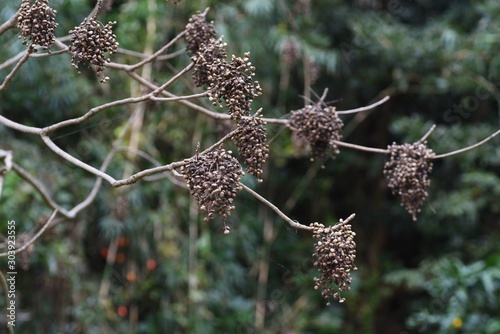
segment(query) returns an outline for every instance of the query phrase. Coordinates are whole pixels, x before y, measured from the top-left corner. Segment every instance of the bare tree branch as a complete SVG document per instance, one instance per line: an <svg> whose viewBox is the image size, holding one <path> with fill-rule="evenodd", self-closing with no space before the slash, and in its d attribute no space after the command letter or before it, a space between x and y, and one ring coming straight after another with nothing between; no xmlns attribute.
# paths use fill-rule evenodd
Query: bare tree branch
<svg viewBox="0 0 500 334"><path fill-rule="evenodd" d="M0 64L0 70L2 70L6 68L19 62L20 59L24 57L27 52L27 50L23 50L16 55L3 62L4 63Z"/></svg>
<svg viewBox="0 0 500 334"><path fill-rule="evenodd" d="M113 187L118 187L135 183L146 176L158 173L167 171L171 171L175 169L180 167L186 163L185 161L176 162L161 166L148 169L142 171L132 175L128 178L112 182Z"/></svg>
<svg viewBox="0 0 500 334"><path fill-rule="evenodd" d="M46 127L42 129L42 134L46 135L54 131L64 127L81 123L90 118L96 114L104 110L121 105L137 103L149 100L151 94L147 94L139 97L132 97L114 101L90 109L87 113L80 117L75 118L62 121Z"/></svg>
<svg viewBox="0 0 500 334"><path fill-rule="evenodd" d="M341 115L355 113L372 109L384 103L390 99L390 97L389 96L385 96L385 97L378 101L370 105L354 109L339 111L335 111L338 112L336 113Z"/></svg>
<svg viewBox="0 0 500 334"><path fill-rule="evenodd" d="M436 126L437 125L433 124L426 134L419 140L415 143L418 144L419 144L425 141L434 130L435 130Z"/></svg>
<svg viewBox="0 0 500 334"><path fill-rule="evenodd" d="M126 125L122 130L114 142L110 151L107 155L103 162L101 166L100 171L104 173L107 169L113 158L115 154L119 149L121 141L122 142L125 135L129 130L133 123L134 114L129 119ZM68 214L72 217L76 217L76 214L91 204L94 200L102 184L102 178L97 178L93 187L87 198L70 210Z"/></svg>
<svg viewBox="0 0 500 334"><path fill-rule="evenodd" d="M72 156L57 146L49 137L45 135L40 136L46 145L53 151L60 156L66 160L83 169L97 176L102 178L108 182L113 185L117 181L113 177L91 166Z"/></svg>
<svg viewBox="0 0 500 334"><path fill-rule="evenodd" d="M30 55L30 53L28 52L26 52L17 63L16 65L12 70L6 77L3 82L1 86L0 84L0 92L4 90L24 63L27 61Z"/></svg>
<svg viewBox="0 0 500 334"><path fill-rule="evenodd" d="M6 32L8 30L17 26L17 19L19 12L18 10L15 14L0 26L0 36Z"/></svg>
<svg viewBox="0 0 500 334"><path fill-rule="evenodd" d="M438 159L454 155L468 151L482 145L492 139L499 134L500 134L500 130L497 130L497 131L483 140L477 143L467 147L454 151L434 156L433 159Z"/></svg>
<svg viewBox="0 0 500 334"><path fill-rule="evenodd" d="M245 190L253 196L259 200L267 206L274 211L284 220L291 226L296 229L311 230L312 230L312 227L304 225L301 224L294 220L290 218L285 214L277 207L269 201L259 194L247 186L240 182L240 184L244 190Z"/></svg>
<svg viewBox="0 0 500 334"><path fill-rule="evenodd" d="M54 220L58 212L58 210L54 210L52 214L48 219L42 228L31 239L23 245L15 250L15 253L19 253L27 248L37 240L50 226ZM4 257L8 255L8 252L3 252L5 253L0 253L0 257Z"/></svg>
<svg viewBox="0 0 500 334"><path fill-rule="evenodd" d="M4 175L11 170L12 166L12 153L13 152L0 149L0 159L3 159L4 167L3 165L0 169L0 199L2 193L3 185Z"/></svg>
<svg viewBox="0 0 500 334"><path fill-rule="evenodd" d="M165 45L152 55L137 63L128 67L126 71L132 71L142 66L147 63L154 61L157 58L174 44L185 35L185 30L184 30L171 40Z"/></svg>
<svg viewBox="0 0 500 334"><path fill-rule="evenodd" d="M193 110L198 111L214 119L229 120L231 115L226 114L218 113L202 107L196 104L189 101L179 100L178 103L186 106ZM141 77L141 76L134 72L127 72L131 77L139 82L143 85L153 90L159 89L159 87ZM174 98L178 98L178 96L167 91L163 91L160 93L164 96Z"/></svg>
<svg viewBox="0 0 500 334"><path fill-rule="evenodd" d="M153 101L160 102L166 102L183 100L187 100L191 99L204 97L208 96L208 92L205 92L201 93L183 96L171 97L160 98L158 97L152 96L149 98Z"/></svg>
<svg viewBox="0 0 500 334"><path fill-rule="evenodd" d="M54 201L48 192L40 182L19 165L14 162L12 166L15 172L21 177L34 187L37 192L41 195L46 204L54 210L56 210L66 217L70 217L69 216L68 212Z"/></svg>
<svg viewBox="0 0 500 334"><path fill-rule="evenodd" d="M178 180L176 175L174 174L175 170L172 170L172 175L166 172L156 175L147 176L143 178L144 181L149 182L153 182L163 178L168 178L170 182L178 186L183 188L187 188L185 182ZM141 150L129 148L128 146L118 147L118 151L123 151L127 152L132 153L143 158L158 167L162 166L162 164L152 156Z"/></svg>
<svg viewBox="0 0 500 334"><path fill-rule="evenodd" d="M336 145L350 148L362 151L370 152L375 153L387 154L390 152L389 151L385 149L374 148L358 145L344 142L340 141L334 141L334 142Z"/></svg>
<svg viewBox="0 0 500 334"><path fill-rule="evenodd" d="M69 48L65 48L57 51L53 51L40 53L31 53L30 56L32 58L43 58L55 56L68 53L69 52Z"/></svg>
<svg viewBox="0 0 500 334"><path fill-rule="evenodd" d="M150 57L150 55L147 55L143 53L135 51L122 48L118 48L116 52L125 55L131 56L144 59ZM155 61L162 61L169 60L182 55L186 53L185 49L180 49L180 50L173 52L169 54L158 56Z"/></svg>
<svg viewBox="0 0 500 334"><path fill-rule="evenodd" d="M0 116L0 123L3 124L8 127L21 132L33 134L37 134L38 136L42 130L43 129L39 128L28 126L12 121L5 117L1 115Z"/></svg>

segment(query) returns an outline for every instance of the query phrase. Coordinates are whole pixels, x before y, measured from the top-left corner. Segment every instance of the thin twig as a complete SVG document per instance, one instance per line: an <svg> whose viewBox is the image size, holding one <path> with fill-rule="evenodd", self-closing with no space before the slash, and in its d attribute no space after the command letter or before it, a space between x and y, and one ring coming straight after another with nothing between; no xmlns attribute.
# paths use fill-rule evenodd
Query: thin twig
<svg viewBox="0 0 500 334"><path fill-rule="evenodd" d="M370 105L354 109L340 111L336 111L338 115L339 114L346 114L357 113L363 111L372 109L384 103L391 98L389 96L385 96L385 97L378 101Z"/></svg>
<svg viewBox="0 0 500 334"><path fill-rule="evenodd" d="M170 164L152 168L144 170L135 174L134 174L127 178L116 181L111 183L113 187L118 187L135 183L146 176L158 173L167 171L171 171L175 169L180 167L186 163L185 161L178 161Z"/></svg>
<svg viewBox="0 0 500 334"><path fill-rule="evenodd" d="M191 99L204 97L208 96L208 93L207 92L203 92L203 93L194 94L190 95L173 97L169 97L161 98L153 96L152 95L150 99L153 101L161 102L165 102L174 101Z"/></svg>
<svg viewBox="0 0 500 334"><path fill-rule="evenodd" d="M344 220L345 219L340 219L338 223L332 227L335 229L336 226L340 226L339 227L348 223L353 219L354 219L355 215L354 213L349 216L349 217Z"/></svg>
<svg viewBox="0 0 500 334"><path fill-rule="evenodd" d="M269 201L253 190L242 183L241 182L239 183L241 187L270 208L271 209L276 212L279 216L295 229L312 230L312 227L304 225L301 224L296 221L295 221L290 218L285 214L277 207Z"/></svg>
<svg viewBox="0 0 500 334"><path fill-rule="evenodd" d="M338 114L343 115L347 114L356 113L363 111L372 109L386 102L386 101L391 97L387 96L382 99L370 105L354 109L346 110L339 110L335 112ZM280 119L272 118L263 118L267 123L278 124L288 125L290 122L290 120L281 118ZM321 97L320 97L319 101L323 101L325 97L325 91Z"/></svg>
<svg viewBox="0 0 500 334"><path fill-rule="evenodd" d="M123 151L134 154L141 157L158 167L163 165L157 160L149 154L141 150L132 148L127 146L118 147L118 151ZM161 173L163 174L157 175L152 175L149 177L143 177L144 181L151 182L156 181L165 177L169 179L169 181L178 186L184 188L188 188L184 182L180 181L174 176L166 172ZM172 174L174 174L175 170L171 170Z"/></svg>
<svg viewBox="0 0 500 334"><path fill-rule="evenodd" d="M72 219L75 218L78 213L85 208L91 204L95 199L100 188L102 184L102 178L98 177L95 182L93 187L86 198L81 202L73 207L72 209L67 212L67 216ZM109 161L104 161L106 162L102 165L100 170L104 172L107 168L109 165L110 160L111 162L112 155L107 155L110 157Z"/></svg>
<svg viewBox="0 0 500 334"><path fill-rule="evenodd" d="M358 145L334 140L336 141L333 141L336 145L350 148L362 151L370 152L375 153L387 154L390 152L387 150L376 148L369 147Z"/></svg>
<svg viewBox="0 0 500 334"><path fill-rule="evenodd" d="M177 51L173 52L172 53L160 56L157 59L157 61L162 61L169 60L182 55L186 52L184 48Z"/></svg>
<svg viewBox="0 0 500 334"><path fill-rule="evenodd" d="M304 54L302 57L302 63L304 82L304 95L305 105L309 104L308 103L308 100L310 100L311 95L311 83L312 81L311 76L311 72L310 70L312 65L310 59L307 55L308 54Z"/></svg>
<svg viewBox="0 0 500 334"><path fill-rule="evenodd" d="M102 3L103 0L98 0L95 6L90 13L88 17L89 18L91 18L95 20L100 9L101 9Z"/></svg>
<svg viewBox="0 0 500 334"><path fill-rule="evenodd" d="M230 120L231 116L226 114L215 112L203 107L189 101L182 100L178 100L178 104L179 103L188 107L193 110L200 112L214 119L221 120ZM134 72L127 72L131 77L143 85L150 89L155 90L159 88L159 87L145 79L136 73ZM289 123L289 119L263 118L261 119L267 123L280 124L285 125ZM180 97L167 91L162 91L161 94L168 97L173 98L178 98ZM245 116L243 118L248 119L253 116Z"/></svg>
<svg viewBox="0 0 500 334"><path fill-rule="evenodd" d="M157 58L174 44L185 35L186 31L184 30L171 40L165 45L156 52L143 60L133 65L128 66L127 71L132 71L142 66L147 63L154 61Z"/></svg>
<svg viewBox="0 0 500 334"><path fill-rule="evenodd" d="M111 68L122 70L128 72L132 72L139 67L145 64L153 61L157 58L159 58L161 54L167 49L172 46L175 42L185 34L185 30L179 34L172 40L155 53L151 55L146 56L145 54L127 50L122 50L123 53L130 54L136 56L141 56L147 57L139 62L133 65L129 65L118 63L113 62L105 63L105 66Z"/></svg>
<svg viewBox="0 0 500 334"><path fill-rule="evenodd" d="M57 154L64 158L64 159L85 170L107 181L114 187L118 187L135 183L146 176L166 171L171 171L184 165L187 161L180 161L171 163L167 165L157 167L144 170L124 179L116 180L112 177L104 172L93 167L74 157L60 148L46 135L42 133L40 136L46 145ZM204 151L203 154L219 145L224 141L227 140L239 130L236 129L226 135L216 143Z"/></svg>
<svg viewBox="0 0 500 334"><path fill-rule="evenodd" d="M33 134L40 134L40 133L42 129L34 127L28 126L12 121L5 117L1 115L0 116L0 124L2 124L8 127L21 132Z"/></svg>
<svg viewBox="0 0 500 334"><path fill-rule="evenodd" d="M37 240L48 228L54 220L58 212L58 210L54 210L52 214L44 225L37 233L34 237L20 247L15 249L15 253L19 253L27 248ZM3 252L5 253L0 253L0 257L4 257L8 255L8 252Z"/></svg>
<svg viewBox="0 0 500 334"><path fill-rule="evenodd" d="M64 127L81 123L98 113L109 108L127 104L139 103L150 99L150 94L146 94L139 97L132 97L114 101L100 105L89 110L87 113L80 117L65 120L46 127L42 129L42 134L46 135L47 134L63 127Z"/></svg>
<svg viewBox="0 0 500 334"><path fill-rule="evenodd" d="M425 141L434 130L435 130L436 126L437 125L433 124L426 134L419 140L415 143L418 144L419 144Z"/></svg>
<svg viewBox="0 0 500 334"><path fill-rule="evenodd" d="M178 102L188 107L193 110L198 111L214 119L223 120L229 120L231 115L215 112L188 101L179 100ZM360 111L372 109L387 101L391 97L387 96L379 101L367 106L355 109L341 111L337 111L338 114L346 114L360 112ZM160 88L154 84L143 78L139 75L133 72L127 72L131 77L145 86L153 90ZM287 125L291 122L289 119L277 118L267 118L263 117L262 120L269 124L274 124ZM176 95L166 91L162 91L161 95L167 96L171 98L179 98ZM245 116L242 118L250 118L253 116Z"/></svg>
<svg viewBox="0 0 500 334"><path fill-rule="evenodd" d="M15 28L17 24L17 19L19 12L18 10L16 13L0 26L0 36L8 30L12 28Z"/></svg>
<svg viewBox="0 0 500 334"><path fill-rule="evenodd" d="M115 154L118 150L119 146L123 139L125 135L133 124L134 114L129 119L127 123L113 143L112 147L110 151L107 155L102 164L99 170L104 173L109 166ZM97 178L93 187L91 191L87 197L80 203L68 212L69 216L73 218L82 210L91 204L94 200L102 184L102 178Z"/></svg>
<svg viewBox="0 0 500 334"><path fill-rule="evenodd" d="M0 159L2 159L4 164L5 165L0 168L0 199L1 197L3 186L3 182L4 178L3 177L6 173L10 171L12 167L12 151L9 151L0 149Z"/></svg>
<svg viewBox="0 0 500 334"><path fill-rule="evenodd" d="M224 142L228 140L232 137L237 133L241 131L240 127L235 129L224 136L219 140L215 143L200 153L199 154L199 155L203 155L213 150L219 146Z"/></svg>
<svg viewBox="0 0 500 334"><path fill-rule="evenodd" d="M46 127L42 129L42 134L46 135L47 134L63 127L64 127L81 123L98 113L109 108L127 104L137 103L149 100L157 95L174 82L191 68L193 64L190 64L164 84L148 94L137 97L131 97L106 103L91 109L84 115L76 118L70 119L65 120ZM183 99L181 97L176 97L177 98Z"/></svg>
<svg viewBox="0 0 500 334"><path fill-rule="evenodd" d="M160 86L152 92L151 93L152 96L156 96L167 88L186 73L193 67L194 67L194 63L190 63L190 64L180 71L170 79L164 84Z"/></svg>
<svg viewBox="0 0 500 334"><path fill-rule="evenodd" d="M87 197L82 202L75 206L69 211L66 210L56 203L50 196L41 183L20 166L14 163L12 166L17 173L37 190L48 205L53 209L57 210L65 217L71 219L75 218L78 213L93 202L102 183L102 178L98 177L92 189ZM112 148L106 157L100 169L103 174L111 162L112 158L116 152L119 144L130 126L130 121L123 129L114 143Z"/></svg>
<svg viewBox="0 0 500 334"><path fill-rule="evenodd" d="M27 52L27 50L23 50L14 56L8 59L1 64L0 65L0 70L2 70L12 65L17 63Z"/></svg>
<svg viewBox="0 0 500 334"><path fill-rule="evenodd" d="M230 119L230 115L226 114L218 113L202 107L194 103L187 101L179 100L178 103L186 106L196 111L198 111L212 118L217 119L226 120ZM153 90L157 90L159 87L145 79L136 73L134 72L127 72L131 77L143 85ZM166 91L162 91L161 94L168 97L172 97L176 98L179 96Z"/></svg>
<svg viewBox="0 0 500 334"><path fill-rule="evenodd" d="M433 159L438 159L450 156L457 154L462 153L475 148L487 142L499 134L500 134L500 130L497 130L497 131L483 140L477 143L467 147L454 151L434 156Z"/></svg>
<svg viewBox="0 0 500 334"><path fill-rule="evenodd" d="M139 58L143 58L143 59L148 57L151 55L147 55L143 53L135 51L122 48L118 47L116 53L135 57Z"/></svg>
<svg viewBox="0 0 500 334"><path fill-rule="evenodd" d="M322 95L319 100L319 102L324 103L324 101L328 93L328 88L325 88Z"/></svg>
<svg viewBox="0 0 500 334"><path fill-rule="evenodd" d="M29 59L30 55L30 53L28 52L26 52L17 63L16 65L12 70L6 77L4 81L0 87L0 92L4 90L15 75L19 70L24 63Z"/></svg>
<svg viewBox="0 0 500 334"><path fill-rule="evenodd" d="M66 50L69 51L69 46L63 43L66 41L71 41L73 37L72 35L68 35L62 37L56 38L54 44L62 50Z"/></svg>
<svg viewBox="0 0 500 334"><path fill-rule="evenodd" d="M64 217L69 217L68 212L60 206L52 199L50 195L44 187L39 181L20 166L15 163L12 164L13 169L17 174L34 187L36 191L40 194L47 205L53 209L59 211Z"/></svg>
<svg viewBox="0 0 500 334"><path fill-rule="evenodd" d="M97 176L102 178L108 182L113 185L117 181L113 177L91 166L72 156L57 146L49 137L45 135L40 135L45 144L53 151L60 156L66 160L83 169Z"/></svg>
<svg viewBox="0 0 500 334"><path fill-rule="evenodd" d="M30 56L32 58L42 58L54 56L67 53L69 52L69 48L65 48L60 50L55 51L40 53L31 53Z"/></svg>
<svg viewBox="0 0 500 334"><path fill-rule="evenodd" d="M0 168L0 176L2 176L11 170L13 162L12 161L12 151L0 149L0 159L2 159L4 163L4 166ZM1 187L0 189L0 194L1 192Z"/></svg>

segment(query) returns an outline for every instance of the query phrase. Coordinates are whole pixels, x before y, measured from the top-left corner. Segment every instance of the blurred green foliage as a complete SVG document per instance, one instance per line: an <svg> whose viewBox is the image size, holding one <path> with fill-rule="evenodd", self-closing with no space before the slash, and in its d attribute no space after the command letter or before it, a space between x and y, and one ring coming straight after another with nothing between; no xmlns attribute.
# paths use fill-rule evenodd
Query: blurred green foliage
<svg viewBox="0 0 500 334"><path fill-rule="evenodd" d="M104 184L95 202L73 220L60 220L38 240L24 265L18 257L17 307L19 333L494 333L499 332L500 186L500 147L498 138L472 151L435 161L429 198L415 224L387 189L382 172L385 157L342 148L339 157L311 164L307 154L295 148L288 130L269 124L271 152L262 185L247 177L243 180L303 225L315 221L330 225L354 212L353 230L357 233L358 256L352 291L346 294L347 302L329 307L313 287L312 241L309 234L292 229L247 193L238 194L235 210L230 217L231 235L223 236L221 222L203 223L187 191L166 179L143 181L119 190ZM283 117L304 105L305 87L311 86L313 99L328 87L327 101L337 100L338 109L357 108L389 94L392 99L375 110L345 117L345 141L378 148L420 139L433 124L438 124L427 143L438 155L479 142L499 128L500 3L496 0L458 1L233 0L229 1L138 1L116 0L100 21L117 20L116 33L120 46L141 53L150 43L155 51L182 31L191 15L210 6L208 17L228 43L228 53L241 55L248 50L264 94L254 102L253 108L263 107L265 117ZM80 115L97 105L129 96L139 88L123 73L109 70L110 83L100 85L91 69L78 76L66 55L28 60L5 92L0 93L0 111L3 116L28 125L43 126ZM223 135L223 125L179 104L147 103L139 147L162 164L192 156L198 142L205 148ZM14 160L42 182L57 202L69 209L86 198L96 179L49 152L37 138L0 126L0 148L14 151ZM53 139L62 148L96 167L100 165L135 106L114 107L82 124L56 132ZM1 221L16 220L17 236L39 228L50 211L30 185L11 171L4 178L0 212ZM64 36L88 14L94 2L82 0L54 1L49 2L58 12L58 36ZM151 162L119 151L107 172L120 179L127 169L136 171L152 167ZM164 82L190 62L185 55L152 65L155 82ZM0 63L24 49L14 29L0 36ZM196 92L189 74L170 88L176 95ZM287 38L295 42L299 55L290 66L282 61ZM0 8L1 23L13 14L21 1L9 1ZM137 58L116 53L111 61L132 64ZM315 68L314 78L305 86L307 65ZM106 263L106 255L116 247L115 262ZM155 34L147 35L147 25L155 22ZM168 52L183 49L182 41ZM5 235L6 225L0 224L0 232ZM209 101L198 101L210 109ZM3 79L8 69L0 71Z"/></svg>

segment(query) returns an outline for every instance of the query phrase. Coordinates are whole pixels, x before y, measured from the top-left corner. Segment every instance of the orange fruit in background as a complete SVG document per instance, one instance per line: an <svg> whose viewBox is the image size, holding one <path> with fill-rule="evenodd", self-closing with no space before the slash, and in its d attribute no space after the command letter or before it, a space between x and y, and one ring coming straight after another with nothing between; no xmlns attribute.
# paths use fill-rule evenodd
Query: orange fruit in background
<svg viewBox="0 0 500 334"><path fill-rule="evenodd" d="M105 258L107 257L108 253L108 248L106 247L102 247L100 250L100 255Z"/></svg>
<svg viewBox="0 0 500 334"><path fill-rule="evenodd" d="M122 305L118 307L117 312L120 317L125 318L128 314L128 310L126 306L125 306Z"/></svg>
<svg viewBox="0 0 500 334"><path fill-rule="evenodd" d="M154 270L156 268L157 264L155 260L153 259L148 259L146 263L146 265L147 269L152 270Z"/></svg>
<svg viewBox="0 0 500 334"><path fill-rule="evenodd" d="M117 252L115 261L118 263L124 263L126 259L126 257L124 253L118 253Z"/></svg>
<svg viewBox="0 0 500 334"><path fill-rule="evenodd" d="M128 238L124 237L119 237L119 239L118 237L116 241L118 246L119 247L124 247L128 246L130 242Z"/></svg>
<svg viewBox="0 0 500 334"><path fill-rule="evenodd" d="M129 271L126 276L127 281L132 283L137 281L137 276L135 272L131 271Z"/></svg>

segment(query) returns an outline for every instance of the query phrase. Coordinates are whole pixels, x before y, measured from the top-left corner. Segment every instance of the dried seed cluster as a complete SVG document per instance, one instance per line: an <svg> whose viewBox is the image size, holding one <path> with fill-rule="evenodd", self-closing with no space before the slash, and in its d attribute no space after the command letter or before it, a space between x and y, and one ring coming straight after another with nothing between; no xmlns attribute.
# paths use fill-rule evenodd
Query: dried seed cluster
<svg viewBox="0 0 500 334"><path fill-rule="evenodd" d="M106 51L112 54L116 52L119 44L116 41L116 37L113 33L112 28L117 22L109 22L104 26L99 22L92 18L86 18L79 26L70 31L72 35L70 50L72 54L71 64L74 68L78 69L79 64L84 62L90 64L95 70L98 76L101 77L104 70L104 66L105 62L110 62L110 59L105 56ZM104 77L99 81L104 82L110 79L108 77Z"/></svg>
<svg viewBox="0 0 500 334"><path fill-rule="evenodd" d="M266 142L267 136L266 130L264 126L266 124L259 115L249 118L241 119L238 125L238 132L231 138L235 143L238 149L239 155L243 158L246 165L246 171L251 174L257 177L257 182L263 182L261 177L263 173L262 166L266 161L269 156L269 147Z"/></svg>
<svg viewBox="0 0 500 334"><path fill-rule="evenodd" d="M49 7L48 0L35 1L31 6L31 0L23 0L19 12L17 20L17 27L20 31L23 45L28 45L29 41L31 41L33 46L38 45L45 49L49 49L51 45L55 42L55 38L54 31L58 25L55 21L56 11Z"/></svg>
<svg viewBox="0 0 500 334"><path fill-rule="evenodd" d="M201 209L207 213L205 221L210 221L214 219L216 214L221 216L224 222L230 214L230 210L235 208L232 203L237 193L242 188L239 184L240 180L240 176L244 174L237 160L232 156L232 152L222 148L218 148L205 154L198 154L190 159L186 160L186 164L179 169L183 176L192 194L195 198ZM229 228L225 225L225 233L229 233Z"/></svg>
<svg viewBox="0 0 500 334"><path fill-rule="evenodd" d="M26 248L22 251L18 253L18 262L23 270L28 270L30 266L30 258L36 246L32 243ZM23 245L30 241L30 237L28 233L21 233L18 238L19 245Z"/></svg>
<svg viewBox="0 0 500 334"><path fill-rule="evenodd" d="M223 61L227 57L226 44L221 36L218 40L210 39L208 43L199 45L199 49L191 58L191 59L195 65L192 76L196 86L199 87L209 85L213 79L211 70L212 64Z"/></svg>
<svg viewBox="0 0 500 334"><path fill-rule="evenodd" d="M251 104L254 98L262 94L262 90L258 82L253 80L255 69L249 61L250 52L245 52L244 58L233 56L230 63L224 59L220 59L209 66L210 70L208 90L209 98L213 104L222 107L222 101L224 101L227 107L232 120L238 123L242 116L250 116Z"/></svg>
<svg viewBox="0 0 500 334"><path fill-rule="evenodd" d="M255 69L249 60L249 53L245 53L243 58L233 55L230 62L227 59L226 45L222 38L214 39L216 33L212 23L207 23L204 14L195 14L186 26L186 34L187 52L194 64L193 77L195 83L198 87L205 86L212 104L222 108L224 102L232 121L238 126L239 130L231 139L235 142L241 156L244 160L249 173L255 175L260 182L262 173L262 165L268 157L269 148L265 141L267 137L264 123L260 117L244 118L242 116L250 116L251 104L254 98L263 92L258 82L253 80Z"/></svg>
<svg viewBox="0 0 500 334"><path fill-rule="evenodd" d="M116 200L112 209L111 216L118 221L125 221L129 213L130 204L128 198L125 196L120 195Z"/></svg>
<svg viewBox="0 0 500 334"><path fill-rule="evenodd" d="M395 142L387 147L390 153L390 159L385 163L384 172L388 181L388 187L392 189L392 194L398 194L401 198L401 204L412 216L415 221L417 214L421 209L421 207L428 196L427 189L431 185L430 176L432 169L432 159L434 155L433 151L427 147L426 142L420 143L397 145Z"/></svg>
<svg viewBox="0 0 500 334"><path fill-rule="evenodd" d="M287 67L291 67L296 61L300 56L300 52L299 47L297 43L292 37L287 37L283 43L281 51L281 60Z"/></svg>
<svg viewBox="0 0 500 334"><path fill-rule="evenodd" d="M338 300L341 304L346 299L341 296L341 291L350 291L350 285L352 281L350 274L351 270L357 270L354 262L356 255L356 245L354 241L355 234L351 229L351 225L341 219L337 225L326 227L322 224L316 222L311 224L313 231L313 238L317 239L313 256L316 260L314 263L321 275L319 278L314 278L315 282L315 289L321 289L323 297L328 300L327 305L330 305L330 299ZM332 283L338 286L338 288L333 288Z"/></svg>
<svg viewBox="0 0 500 334"><path fill-rule="evenodd" d="M185 38L187 43L186 48L186 52L190 57L196 54L201 47L205 45L209 44L210 40L214 40L216 37L216 32L213 25L213 22L208 23L205 18L205 14L199 13L194 15L189 19L188 23L185 28L186 32Z"/></svg>
<svg viewBox="0 0 500 334"><path fill-rule="evenodd" d="M251 104L254 98L262 94L262 90L258 82L253 80L255 69L249 60L249 52L245 53L243 58L233 55L230 62L226 60L227 58L226 44L222 37L218 39L214 38L216 34L213 24L205 22L205 14L196 14L191 18L186 26L186 32L187 52L195 66L193 73L194 82L198 86L207 86L209 97L213 105L223 107L222 102L225 102L232 120L238 123L242 116L249 116L250 112Z"/></svg>
<svg viewBox="0 0 500 334"><path fill-rule="evenodd" d="M327 107L323 108L318 104L309 105L301 109L291 112L291 120L290 125L295 132L296 130L299 136L307 140L312 150L312 160L323 157L328 153L333 153L338 154L339 150L335 142L340 140L342 136L341 132L343 127L343 122L338 116L334 107Z"/></svg>

